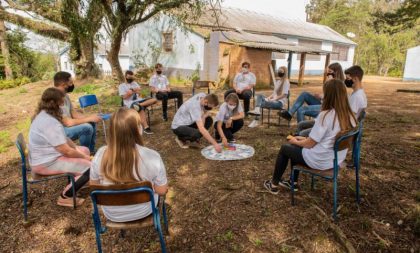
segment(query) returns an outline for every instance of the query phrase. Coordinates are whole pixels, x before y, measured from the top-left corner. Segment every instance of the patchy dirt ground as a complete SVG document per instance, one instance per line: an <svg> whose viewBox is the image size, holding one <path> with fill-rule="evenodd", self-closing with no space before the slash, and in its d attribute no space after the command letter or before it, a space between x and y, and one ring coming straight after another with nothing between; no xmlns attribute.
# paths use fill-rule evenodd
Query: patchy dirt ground
<svg viewBox="0 0 420 253"><path fill-rule="evenodd" d="M263 192L262 181L271 177L278 149L295 126L294 122L289 129L283 119L281 126L261 127L254 131L246 127L236 136L239 142L251 145L257 150L255 156L247 160L231 162L221 162L205 160L197 149L180 150L174 141L169 122L161 122L161 111L156 109L152 115L152 125L155 135L145 137L146 146L157 150L164 159L170 183L169 204L170 235L167 239L168 252L345 252L343 245L332 228L330 219L319 217L317 206L330 215L332 211L332 184L325 182L318 182L314 191L310 191L310 181L308 177L301 177L302 190L297 195L297 206L291 206L289 192L285 191L276 196ZM366 77L365 86L369 104L362 146L362 160L361 181L362 201L360 207L355 203L354 172L346 169L341 172L339 180L339 220L336 224L343 232L348 242L354 246L357 252L420 252L420 93L396 93L397 89L420 89L420 83L401 83L396 79L372 77ZM55 201L65 182L56 182L30 187L29 224L23 224L21 183L17 150L13 146L0 155L0 252L92 252L96 250L94 230L92 223L90 200L76 210L56 206ZM0 91L0 131L7 131L13 140L19 131L27 131L30 118L42 90L51 84L45 82L26 85L22 88ZM102 236L106 252L160 252L158 239L152 229L128 231L126 239L119 239L117 230L109 232ZM292 87L292 102L302 90L321 92L320 80L315 78L302 88ZM173 115L173 108L169 108L171 119ZM87 191L82 191L81 195L87 197ZM109 110L117 108L108 104ZM99 146L104 139L99 136ZM74 99L81 94L73 94ZM106 100L105 94L100 100Z"/></svg>

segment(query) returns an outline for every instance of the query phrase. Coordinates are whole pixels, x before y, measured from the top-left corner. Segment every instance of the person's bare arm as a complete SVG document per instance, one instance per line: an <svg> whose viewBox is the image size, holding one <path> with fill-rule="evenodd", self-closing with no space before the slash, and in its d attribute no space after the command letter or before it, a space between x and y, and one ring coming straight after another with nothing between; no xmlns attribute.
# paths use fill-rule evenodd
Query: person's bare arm
<svg viewBox="0 0 420 253"><path fill-rule="evenodd" d="M305 148L311 149L312 148L318 143L313 140L313 139L309 137L307 138L303 137L297 138L298 137L294 137L289 140L289 143Z"/></svg>
<svg viewBox="0 0 420 253"><path fill-rule="evenodd" d="M239 113L231 117L233 121L234 120L243 119L244 117L244 112L239 112Z"/></svg>
<svg viewBox="0 0 420 253"><path fill-rule="evenodd" d="M224 146L228 146L228 144L226 136L225 136L222 128L223 122L224 121L218 121L217 124L217 130L222 140L222 142Z"/></svg>
<svg viewBox="0 0 420 253"><path fill-rule="evenodd" d="M90 158L90 156L86 155L75 148L71 147L68 143L66 143L55 147L55 149L66 157L73 158L80 158L88 160L92 160Z"/></svg>
<svg viewBox="0 0 420 253"><path fill-rule="evenodd" d="M65 127L70 127L86 123L93 122L99 122L101 119L102 118L97 115L88 115L78 114L79 117L75 118L63 117L62 122ZM79 116L81 115L82 117Z"/></svg>
<svg viewBox="0 0 420 253"><path fill-rule="evenodd" d="M164 184L166 185L162 185L160 186L154 185L154 190L157 194L161 196L165 195L168 191L168 184Z"/></svg>
<svg viewBox="0 0 420 253"><path fill-rule="evenodd" d="M221 148L217 143L215 140L210 134L204 126L203 121L196 121L196 125L197 125L199 131L208 142L212 144L217 152L221 152Z"/></svg>

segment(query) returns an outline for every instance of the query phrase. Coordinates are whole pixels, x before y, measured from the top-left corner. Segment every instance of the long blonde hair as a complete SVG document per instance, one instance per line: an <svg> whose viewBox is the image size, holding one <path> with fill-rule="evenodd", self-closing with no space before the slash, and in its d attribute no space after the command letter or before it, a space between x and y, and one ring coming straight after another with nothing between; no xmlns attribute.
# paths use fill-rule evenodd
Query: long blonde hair
<svg viewBox="0 0 420 253"><path fill-rule="evenodd" d="M354 114L351 109L348 98L345 86L343 82L337 79L331 79L325 83L323 87L324 91L324 97L322 105L322 111L327 111L324 115L322 122L323 123L326 115L333 109L335 110L335 115L334 119L333 128L334 128L335 119L338 118L339 124L341 131L345 131L349 130L353 127L351 122L356 122L356 118Z"/></svg>
<svg viewBox="0 0 420 253"><path fill-rule="evenodd" d="M140 156L136 147L136 145L143 145L143 140L140 131L140 116L136 111L126 108L121 108L111 116L108 139L108 144L103 156L101 164L101 172L105 178L117 184L120 184L136 182L141 179L139 172Z"/></svg>

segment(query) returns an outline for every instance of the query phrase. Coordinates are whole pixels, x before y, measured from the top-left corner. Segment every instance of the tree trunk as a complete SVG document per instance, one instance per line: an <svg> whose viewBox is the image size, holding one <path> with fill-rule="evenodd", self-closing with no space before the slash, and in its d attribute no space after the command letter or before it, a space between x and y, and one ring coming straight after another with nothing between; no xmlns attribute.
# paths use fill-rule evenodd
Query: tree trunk
<svg viewBox="0 0 420 253"><path fill-rule="evenodd" d="M71 48L70 57L72 61L75 65L75 72L78 79L84 79L89 77L93 77L97 78L99 75L99 70L94 60L94 49L95 45L93 39L94 38L77 38L75 42L71 44Z"/></svg>
<svg viewBox="0 0 420 253"><path fill-rule="evenodd" d="M0 38L1 52L3 56L4 62L4 70L6 79L13 79L13 73L10 62L10 56L8 44L7 39L6 29L5 25L4 20L0 20Z"/></svg>
<svg viewBox="0 0 420 253"><path fill-rule="evenodd" d="M120 82L124 82L125 80L119 60L119 53L121 46L122 36L122 32L121 32L116 31L113 35L111 41L111 45L110 49L107 53L107 59L111 66L112 72L113 77L118 79ZM117 30L119 29L114 29Z"/></svg>

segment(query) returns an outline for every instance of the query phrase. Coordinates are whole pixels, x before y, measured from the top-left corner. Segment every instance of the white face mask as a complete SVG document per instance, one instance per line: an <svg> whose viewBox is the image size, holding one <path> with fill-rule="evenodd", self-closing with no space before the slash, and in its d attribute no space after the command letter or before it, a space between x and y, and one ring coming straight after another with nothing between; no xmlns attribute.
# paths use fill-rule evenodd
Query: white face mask
<svg viewBox="0 0 420 253"><path fill-rule="evenodd" d="M242 68L242 72L245 73L247 73L248 72L248 68Z"/></svg>
<svg viewBox="0 0 420 253"><path fill-rule="evenodd" d="M227 105L229 110L231 111L235 109L236 107L236 105Z"/></svg>

